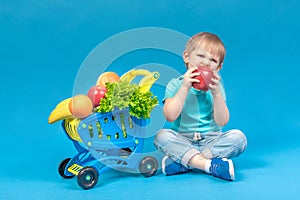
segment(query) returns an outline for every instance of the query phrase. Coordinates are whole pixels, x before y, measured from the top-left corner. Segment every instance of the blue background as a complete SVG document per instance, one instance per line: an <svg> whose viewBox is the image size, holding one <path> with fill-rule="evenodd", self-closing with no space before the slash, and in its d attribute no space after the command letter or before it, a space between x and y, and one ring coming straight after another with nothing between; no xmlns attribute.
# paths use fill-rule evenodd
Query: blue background
<svg viewBox="0 0 300 200"><path fill-rule="evenodd" d="M300 3L296 0L240 1L236 0L222 1L136 1L105 1L83 1L79 0L71 1L48 0L42 1L16 1L0 0L0 40L1 96L0 100L1 116L1 131L0 150L1 154L0 175L0 199L134 199L210 199L214 198L247 199L286 199L299 196L298 192L300 173L299 168L300 138L299 99L300 101L298 75L300 71L298 58L300 41L299 13ZM57 167L61 160L74 154L75 150L69 140L64 136L59 123L48 125L47 118L57 103L71 96L76 75L84 59L98 44L110 37L123 31L142 27L161 27L171 29L190 36L201 31L209 31L219 34L227 48L227 55L222 72L227 94L228 103L231 113L231 119L225 129L238 128L244 131L248 138L248 149L241 157L234 159L236 170L236 182L226 182L203 174L193 173L168 177L160 175L147 179L141 176L113 171L103 175L95 189L84 191L78 186L75 180L64 180L57 174ZM123 66L135 66L149 62L154 62L172 66L180 72L185 71L180 58L154 51L144 58L142 52L120 58L114 63L116 72Z"/></svg>

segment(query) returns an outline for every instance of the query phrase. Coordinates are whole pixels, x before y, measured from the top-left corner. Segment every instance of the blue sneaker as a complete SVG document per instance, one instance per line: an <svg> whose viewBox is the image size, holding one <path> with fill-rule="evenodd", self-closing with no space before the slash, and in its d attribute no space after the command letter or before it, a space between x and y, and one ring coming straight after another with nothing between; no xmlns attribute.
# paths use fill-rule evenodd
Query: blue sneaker
<svg viewBox="0 0 300 200"><path fill-rule="evenodd" d="M164 156L162 160L162 173L166 175L172 175L185 173L189 171L190 169L178 163L173 160L168 156Z"/></svg>
<svg viewBox="0 0 300 200"><path fill-rule="evenodd" d="M225 158L213 158L211 161L211 165L209 169L213 176L221 178L226 180L233 181L235 178L234 172L234 168L232 160Z"/></svg>

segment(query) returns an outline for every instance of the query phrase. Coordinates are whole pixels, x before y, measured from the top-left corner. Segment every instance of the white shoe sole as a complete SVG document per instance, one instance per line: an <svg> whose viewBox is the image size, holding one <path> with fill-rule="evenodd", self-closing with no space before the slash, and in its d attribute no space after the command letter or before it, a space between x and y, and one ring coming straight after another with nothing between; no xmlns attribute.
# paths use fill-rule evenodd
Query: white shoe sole
<svg viewBox="0 0 300 200"><path fill-rule="evenodd" d="M231 179L233 182L235 179L234 167L233 163L231 159L224 158L221 160L226 161L229 163L229 171Z"/></svg>
<svg viewBox="0 0 300 200"><path fill-rule="evenodd" d="M164 156L162 160L162 173L166 175L165 169L166 165L165 167L165 161L170 157L168 156Z"/></svg>

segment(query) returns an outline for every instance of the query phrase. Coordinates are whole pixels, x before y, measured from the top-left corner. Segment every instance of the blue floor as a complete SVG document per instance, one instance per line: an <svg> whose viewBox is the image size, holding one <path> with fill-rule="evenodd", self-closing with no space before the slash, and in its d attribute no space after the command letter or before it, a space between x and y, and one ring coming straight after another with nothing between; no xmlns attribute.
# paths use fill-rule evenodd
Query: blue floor
<svg viewBox="0 0 300 200"><path fill-rule="evenodd" d="M198 172L191 172L187 174L172 176L165 176L161 174L149 178L145 178L140 175L116 171L110 171L102 175L96 187L87 191L82 190L76 183L76 179L64 180L57 175L55 166L43 166L52 162L48 162L46 158L38 160L43 163L32 163L20 162L18 166L14 165L1 170L7 175L1 177L1 199L68 199L82 199L86 198L91 199L122 199L126 198L135 199L159 199L168 198L180 199L184 198L193 199L203 198L205 199L220 198L224 197L232 199L293 199L297 196L299 188L298 181L300 177L299 173L299 162L295 158L299 157L300 146L291 149L279 150L267 152L249 151L242 156L234 160L236 169L236 179L233 183L214 178L209 175ZM56 158L50 157L48 160L55 160L58 156Z"/></svg>
<svg viewBox="0 0 300 200"><path fill-rule="evenodd" d="M0 200L39 199L43 200L62 199L215 199L298 199L300 172L299 167L300 141L300 101L298 75L300 71L298 59L300 40L300 28L298 24L300 3L296 1L256 1L249 3L234 1L191 1L184 3L166 0L148 3L144 1L94 1L88 2L79 0L71 3L67 1L1 1L0 2L0 52L1 80L0 107L1 111L0 170ZM60 123L48 124L47 120L51 111L60 101L80 92L85 92L98 76L97 71L111 70L121 74L132 68L143 67L161 72L160 82L151 89L161 102L166 82L185 70L180 56L187 37L201 31L210 31L218 34L223 40L227 49L227 53L221 74L224 81L231 118L225 129L240 128L248 137L248 147L244 154L234 159L236 178L235 182L228 182L200 172L195 172L174 176L165 176L161 174L148 178L139 175L116 171L109 171L101 176L98 184L92 190L82 190L77 184L76 179L63 180L57 172L58 164L65 158L74 156L76 151L61 129ZM152 123L147 130L146 150L150 152L155 151L152 142L156 131L167 124L162 116L161 103L151 114Z"/></svg>

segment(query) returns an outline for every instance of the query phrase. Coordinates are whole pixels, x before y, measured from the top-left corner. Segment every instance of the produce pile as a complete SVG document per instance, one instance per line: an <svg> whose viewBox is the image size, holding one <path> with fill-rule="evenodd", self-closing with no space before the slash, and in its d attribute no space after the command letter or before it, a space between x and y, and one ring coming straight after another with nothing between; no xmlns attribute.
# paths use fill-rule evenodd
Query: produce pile
<svg viewBox="0 0 300 200"><path fill-rule="evenodd" d="M121 110L125 108L129 107L129 114L138 118L150 118L150 113L153 107L158 104L158 100L150 91L146 92L141 92L140 87L136 84L131 84L126 81L120 81L112 83L106 83L107 92L104 98L100 100L99 106L96 107L96 112L106 113L112 111L115 107Z"/></svg>
<svg viewBox="0 0 300 200"><path fill-rule="evenodd" d="M120 77L115 72L104 72L99 76L95 85L91 87L86 95L81 94L68 99L66 99L59 103L51 113L48 120L49 123L53 123L60 120L70 118L77 118L82 119L95 112L104 113L110 112L116 109L121 110L125 108L129 108L129 114L138 118L150 118L150 114L154 106L158 104L157 98L149 89L158 77L158 73L151 73L146 70L138 70L131 72L129 72ZM131 83L132 79L139 73L143 75L149 74L148 76L141 80L139 84ZM154 74L154 78L150 76Z"/></svg>

